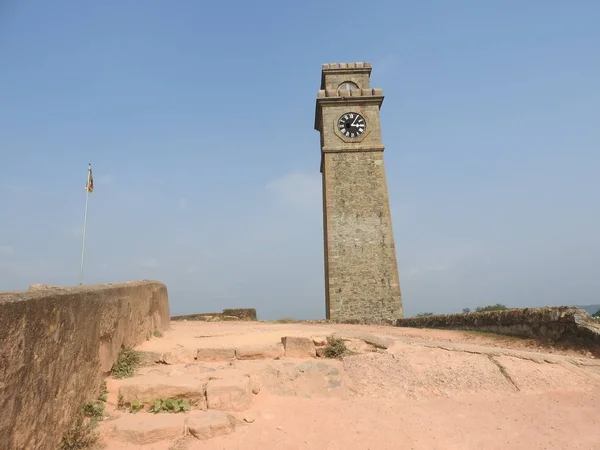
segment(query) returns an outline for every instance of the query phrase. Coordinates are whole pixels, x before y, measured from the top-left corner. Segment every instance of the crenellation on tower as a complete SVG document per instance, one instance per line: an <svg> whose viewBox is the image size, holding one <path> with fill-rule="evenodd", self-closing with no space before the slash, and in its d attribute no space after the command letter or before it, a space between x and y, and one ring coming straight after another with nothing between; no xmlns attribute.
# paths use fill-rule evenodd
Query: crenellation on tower
<svg viewBox="0 0 600 450"><path fill-rule="evenodd" d="M320 132L323 193L324 251L327 319L343 321L352 320L371 321L392 320L403 316L400 287L383 156L384 149L380 129L380 109L384 98L382 89L370 87L371 64L367 63L335 63L322 65L321 88L317 94L314 128Z"/></svg>

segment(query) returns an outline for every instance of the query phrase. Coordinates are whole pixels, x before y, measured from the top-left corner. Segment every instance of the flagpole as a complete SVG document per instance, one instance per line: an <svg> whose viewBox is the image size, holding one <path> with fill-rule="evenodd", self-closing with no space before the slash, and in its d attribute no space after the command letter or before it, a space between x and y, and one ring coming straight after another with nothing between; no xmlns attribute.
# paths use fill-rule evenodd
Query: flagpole
<svg viewBox="0 0 600 450"><path fill-rule="evenodd" d="M84 215L83 235L82 242L82 247L80 268L79 285L83 285L83 278L84 258L85 246L86 234L87 218L88 206L88 202L90 190L90 182L91 164L89 164L88 169L88 174L86 188L85 210Z"/></svg>

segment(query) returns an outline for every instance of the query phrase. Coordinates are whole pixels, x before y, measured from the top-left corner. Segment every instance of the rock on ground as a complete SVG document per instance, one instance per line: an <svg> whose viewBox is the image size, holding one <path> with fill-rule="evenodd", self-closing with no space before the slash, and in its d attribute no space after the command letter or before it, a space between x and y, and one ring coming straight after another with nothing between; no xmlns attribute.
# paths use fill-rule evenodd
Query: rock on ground
<svg viewBox="0 0 600 450"><path fill-rule="evenodd" d="M250 406L253 397L252 388L250 377L246 376L239 376L223 379L212 379L208 381L206 388L206 396L208 408L218 410L237 411L244 410Z"/></svg>
<svg viewBox="0 0 600 450"><path fill-rule="evenodd" d="M284 355L284 349L282 344L278 344L276 345L253 345L243 346L236 349L236 354L237 358L241 360L254 359L273 359L278 358Z"/></svg>
<svg viewBox="0 0 600 450"><path fill-rule="evenodd" d="M316 352L315 345L312 339L304 337L286 336L280 338L285 350L285 356L293 358L312 358L316 357Z"/></svg>
<svg viewBox="0 0 600 450"><path fill-rule="evenodd" d="M202 361L206 362L215 361L223 361L230 360L235 358L235 348L198 348L196 357L197 361Z"/></svg>
<svg viewBox="0 0 600 450"><path fill-rule="evenodd" d="M183 414L141 414L124 414L111 424L111 432L112 436L119 440L139 445L151 444L156 442L178 438L184 434L185 430L185 418Z"/></svg>
<svg viewBox="0 0 600 450"><path fill-rule="evenodd" d="M187 423L187 428L190 434L197 439L206 440L218 436L224 435L234 432L234 427L233 422L226 413L219 411L191 411L188 416Z"/></svg>

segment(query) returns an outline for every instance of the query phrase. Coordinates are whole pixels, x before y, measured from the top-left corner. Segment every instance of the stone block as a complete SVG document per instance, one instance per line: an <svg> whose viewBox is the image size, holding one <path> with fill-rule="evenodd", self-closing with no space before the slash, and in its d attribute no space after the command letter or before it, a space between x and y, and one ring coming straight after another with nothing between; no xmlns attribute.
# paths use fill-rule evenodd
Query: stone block
<svg viewBox="0 0 600 450"><path fill-rule="evenodd" d="M196 360L205 362L210 361L225 361L235 359L236 353L234 348L197 348Z"/></svg>
<svg viewBox="0 0 600 450"><path fill-rule="evenodd" d="M197 439L203 440L232 433L234 430L233 422L226 413L219 411L192 411L188 414L187 427L190 434Z"/></svg>
<svg viewBox="0 0 600 450"><path fill-rule="evenodd" d="M377 348L386 349L390 347L395 343L394 339L384 336L358 331L340 331L333 333L335 337L343 339L358 339Z"/></svg>
<svg viewBox="0 0 600 450"><path fill-rule="evenodd" d="M159 398L164 399L172 398L183 399L189 402L194 408L201 409L206 409L206 381L191 379L185 376L164 378L160 377L137 378L137 377L124 380L120 382L119 394L125 404L130 404L137 400L145 404L149 404L151 400Z"/></svg>
<svg viewBox="0 0 600 450"><path fill-rule="evenodd" d="M328 341L327 342L327 337L323 336L313 336L311 338L315 346L323 346L327 345Z"/></svg>
<svg viewBox="0 0 600 450"><path fill-rule="evenodd" d="M145 445L167 440L175 439L183 435L185 431L185 416L182 414L151 414L139 413L137 414L125 414L114 421L111 425L111 434L118 440L137 445Z"/></svg>
<svg viewBox="0 0 600 450"><path fill-rule="evenodd" d="M293 358L312 358L316 357L316 353L315 346L312 339L303 337L286 336L281 338L285 351L285 356Z"/></svg>
<svg viewBox="0 0 600 450"><path fill-rule="evenodd" d="M236 357L241 360L264 359L273 359L278 358L284 355L284 349L282 344L278 344L274 345L254 345L244 346L236 349Z"/></svg>
<svg viewBox="0 0 600 450"><path fill-rule="evenodd" d="M178 348L172 350L168 352L163 353L160 358L160 362L167 364L176 364L193 362L196 356L196 350L191 349L187 348Z"/></svg>
<svg viewBox="0 0 600 450"><path fill-rule="evenodd" d="M253 397L250 377L246 376L235 377L222 379L212 379L208 381L206 388L206 395L208 408L211 409L231 411L240 411L249 407Z"/></svg>

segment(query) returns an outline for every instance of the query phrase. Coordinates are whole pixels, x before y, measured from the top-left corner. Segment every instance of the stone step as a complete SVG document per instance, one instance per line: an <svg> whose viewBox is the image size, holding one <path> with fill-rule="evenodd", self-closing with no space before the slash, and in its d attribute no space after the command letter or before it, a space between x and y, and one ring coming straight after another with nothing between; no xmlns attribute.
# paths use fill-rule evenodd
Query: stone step
<svg viewBox="0 0 600 450"><path fill-rule="evenodd" d="M193 377L180 376L176 377L167 377L154 374L143 376L130 378L122 380L119 384L119 406L129 408L136 402L142 403L141 409L147 409L150 405L151 401L155 399L182 399L186 401L195 409L206 409L206 388L207 380L197 379Z"/></svg>
<svg viewBox="0 0 600 450"><path fill-rule="evenodd" d="M253 395L259 392L260 388L258 382L250 377L250 375L232 367L214 369L209 371L203 371L203 366L190 364L188 368L184 367L172 368L170 374L161 373L159 369L154 369L145 374L126 379L120 380L118 384L119 404L124 410L131 410L134 403L139 410L148 410L153 399L182 399L189 403L192 409L204 410L209 409L232 411L239 411L249 407L253 399Z"/></svg>
<svg viewBox="0 0 600 450"><path fill-rule="evenodd" d="M126 413L111 421L106 428L108 437L123 442L139 445L144 445L173 440L188 434L197 439L204 440L234 432L235 426L235 420L229 415L221 411L203 411L196 410L185 413L167 413L157 414L140 412L135 414Z"/></svg>
<svg viewBox="0 0 600 450"><path fill-rule="evenodd" d="M160 363L169 365L196 362L219 362L236 360L279 359L283 357L292 358L315 358L317 354L316 348L326 345L326 337L314 337L282 336L279 342L275 342L256 344L246 344L229 347L225 346L212 346L192 348L179 346L168 350L154 351L147 348L140 350L143 365L148 365ZM379 343L376 336L369 335L367 339Z"/></svg>
<svg viewBox="0 0 600 450"><path fill-rule="evenodd" d="M138 413L136 414L123 414L119 418L112 420L108 426L108 435L117 440L138 445L144 445L156 443L162 441L175 439L184 435L186 430L186 415L181 413L175 414L164 414Z"/></svg>

